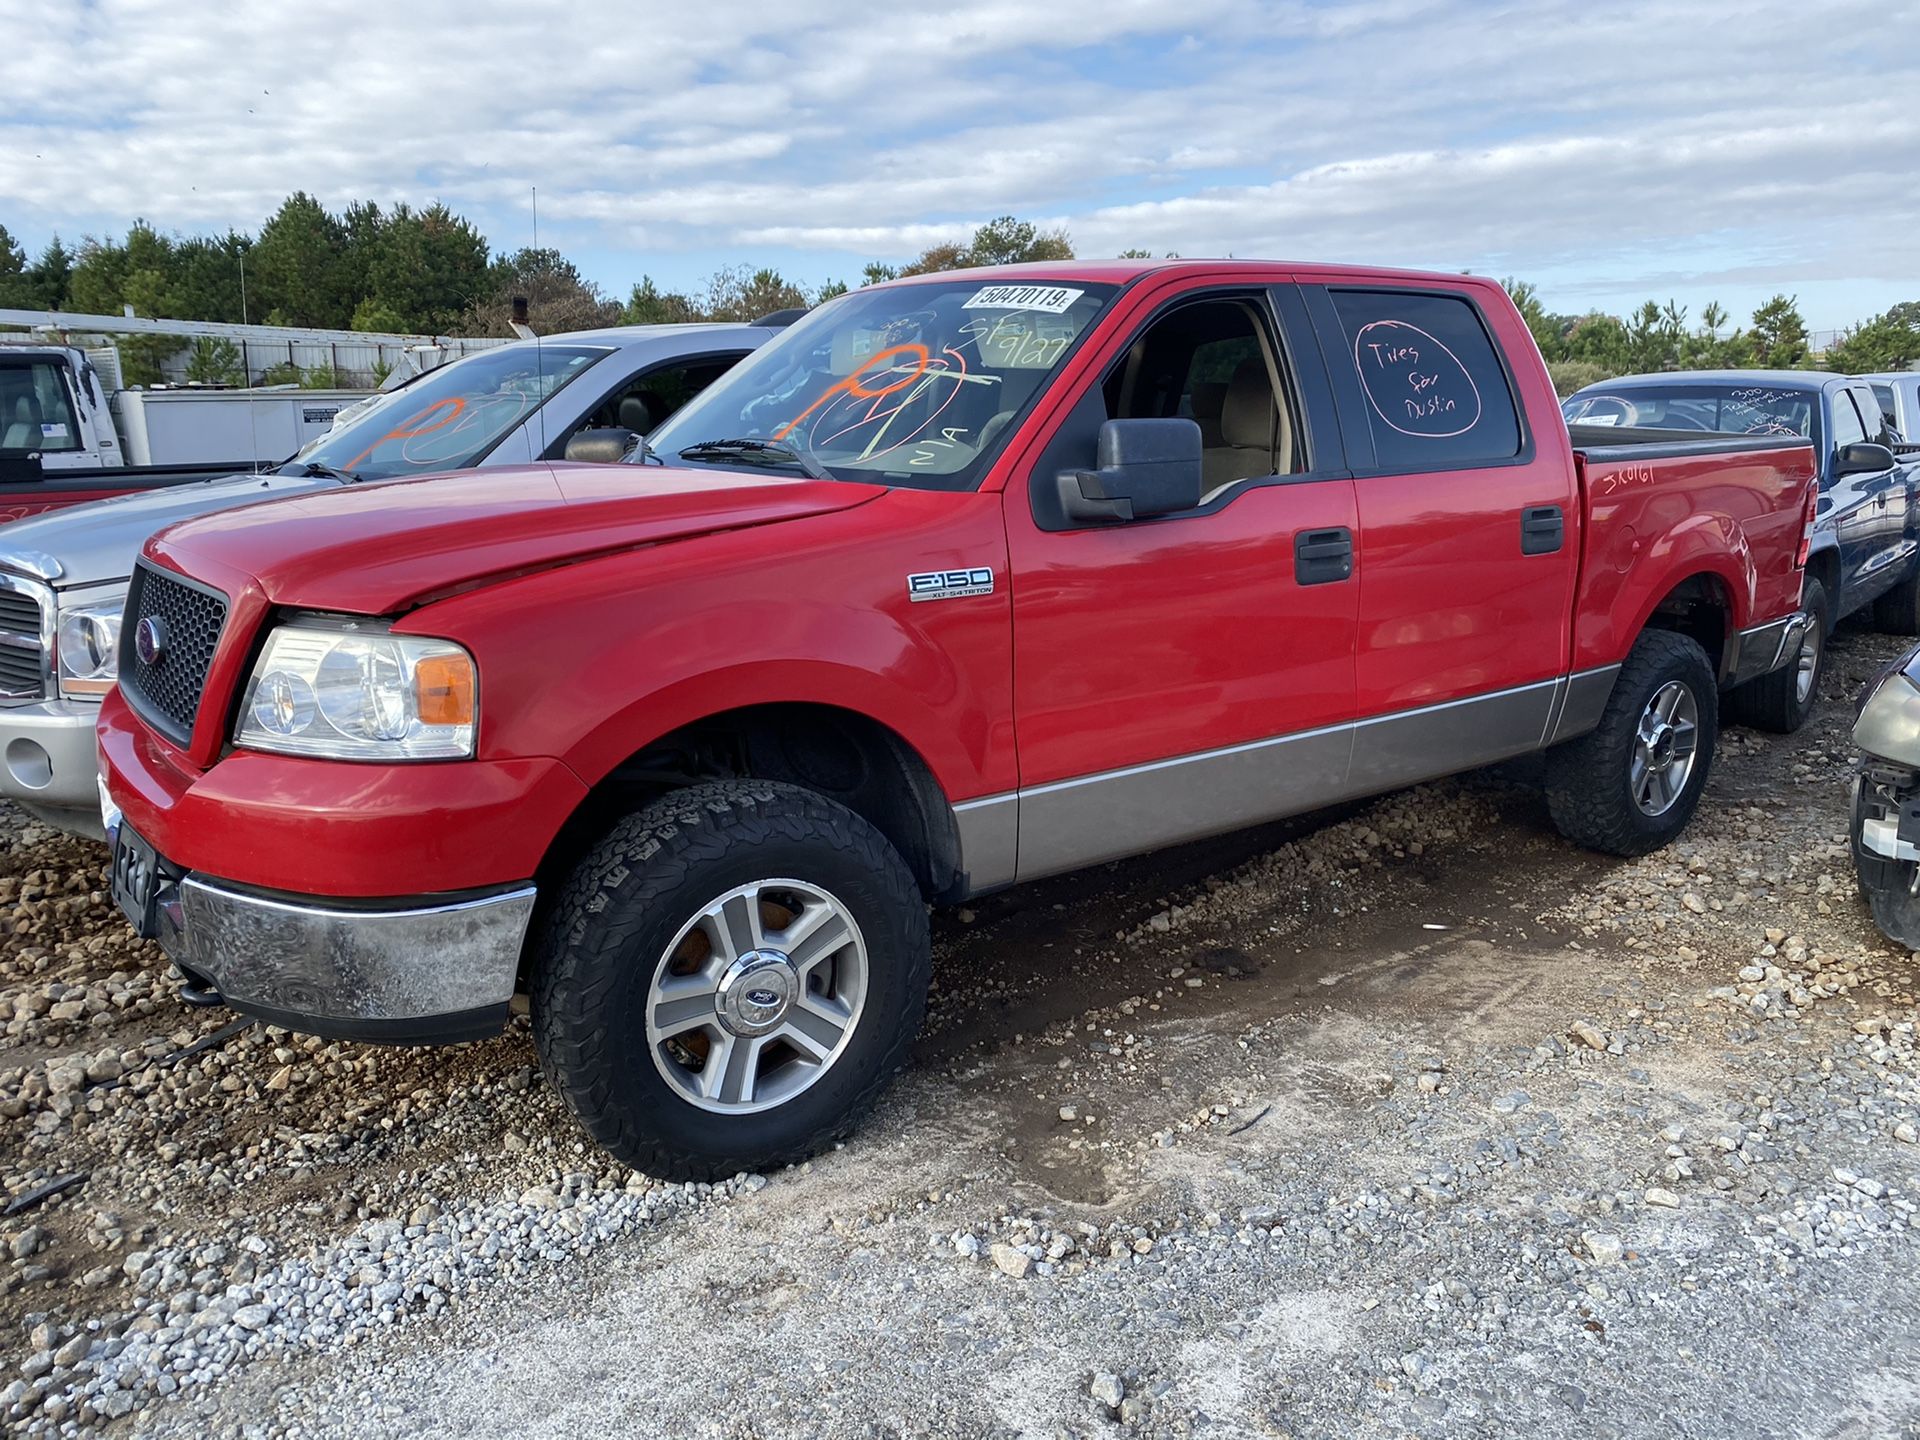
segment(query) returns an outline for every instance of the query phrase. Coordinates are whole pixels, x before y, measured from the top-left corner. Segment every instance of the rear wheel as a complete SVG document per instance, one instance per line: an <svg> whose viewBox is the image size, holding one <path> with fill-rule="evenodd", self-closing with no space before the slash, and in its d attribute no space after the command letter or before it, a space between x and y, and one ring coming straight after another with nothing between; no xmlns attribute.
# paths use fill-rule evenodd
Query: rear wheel
<svg viewBox="0 0 1920 1440"><path fill-rule="evenodd" d="M549 923L535 975L532 1019L543 1068L589 1134L618 1159L664 1178L709 1180L804 1159L848 1131L899 1069L924 1012L931 963L925 905L902 859L881 834L856 814L798 786L742 780L676 792L624 821L580 864Z"/></svg>
<svg viewBox="0 0 1920 1440"><path fill-rule="evenodd" d="M1599 725L1590 734L1551 750L1546 757L1548 808L1564 836L1588 848L1623 856L1646 855L1676 837L1692 817L1711 768L1717 731L1717 693L1708 657L1696 641L1675 632L1649 630L1641 635L1621 668Z"/></svg>
<svg viewBox="0 0 1920 1440"><path fill-rule="evenodd" d="M1828 632L1832 623L1831 603L1820 580L1810 577L1804 583L1802 608L1812 617L1812 624L1803 638L1795 660L1732 690L1726 696L1729 720L1778 733L1793 733L1803 726L1814 710L1826 660Z"/></svg>

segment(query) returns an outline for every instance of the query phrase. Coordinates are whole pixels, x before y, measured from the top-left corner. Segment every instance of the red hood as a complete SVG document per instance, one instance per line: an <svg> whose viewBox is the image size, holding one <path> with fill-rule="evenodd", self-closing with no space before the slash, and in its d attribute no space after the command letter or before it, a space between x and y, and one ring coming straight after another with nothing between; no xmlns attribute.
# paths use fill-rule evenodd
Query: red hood
<svg viewBox="0 0 1920 1440"><path fill-rule="evenodd" d="M712 532L852 508L886 493L880 486L721 470L561 464L480 470L420 479L365 484L223 511L174 525L149 541L148 548L191 576L251 575L272 604L364 614L386 614L493 577L532 571L575 559Z"/></svg>

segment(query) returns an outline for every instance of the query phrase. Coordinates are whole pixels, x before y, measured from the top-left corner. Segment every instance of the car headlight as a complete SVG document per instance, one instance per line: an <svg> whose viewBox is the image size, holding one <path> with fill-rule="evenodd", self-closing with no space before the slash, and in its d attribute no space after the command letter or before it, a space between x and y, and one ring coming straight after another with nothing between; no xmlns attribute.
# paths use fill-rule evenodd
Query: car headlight
<svg viewBox="0 0 1920 1440"><path fill-rule="evenodd" d="M246 688L234 743L240 747L298 755L372 761L469 758L474 752L477 715L477 678L472 658L461 646L445 640L388 633L381 621L315 620L283 625L272 631Z"/></svg>
<svg viewBox="0 0 1920 1440"><path fill-rule="evenodd" d="M60 693L69 698L99 698L112 688L117 674L117 656L124 596L59 610L56 625L55 646Z"/></svg>

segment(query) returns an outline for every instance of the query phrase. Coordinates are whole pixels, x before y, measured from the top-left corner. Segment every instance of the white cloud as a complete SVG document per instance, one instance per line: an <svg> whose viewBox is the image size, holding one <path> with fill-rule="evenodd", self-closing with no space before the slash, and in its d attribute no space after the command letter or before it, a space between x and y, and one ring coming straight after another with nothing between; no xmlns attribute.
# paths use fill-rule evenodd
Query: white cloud
<svg viewBox="0 0 1920 1440"><path fill-rule="evenodd" d="M537 185L548 240L608 257L607 282L781 248L795 269L848 274L864 256L903 256L1000 212L1060 220L1088 255L1125 248L1369 260L1530 274L1564 304L1712 282L1914 285L1909 166L1920 130L1886 37L1912 28L1913 4L1834 0L1815 11L1787 0L1598 6L1566 0L1508 8L1397 0L1320 4L1217 0L1056 0L856 9L817 1L495 8L435 0L379 8L317 0L295 7L114 0L52 12L33 0L0 0L10 52L0 104L0 220L30 232L120 226L138 214L170 227L253 226L295 187L329 201L444 198L504 241L519 234L528 187Z"/></svg>

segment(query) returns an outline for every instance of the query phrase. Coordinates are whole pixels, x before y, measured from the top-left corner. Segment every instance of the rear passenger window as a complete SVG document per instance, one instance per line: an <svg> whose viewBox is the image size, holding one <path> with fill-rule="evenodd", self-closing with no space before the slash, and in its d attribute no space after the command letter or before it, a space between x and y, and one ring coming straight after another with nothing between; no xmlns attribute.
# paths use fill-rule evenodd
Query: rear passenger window
<svg viewBox="0 0 1920 1440"><path fill-rule="evenodd" d="M1382 469L1409 470L1512 459L1520 450L1520 426L1504 368L1475 308L1461 296L1333 289L1329 292L1348 341L1348 359L1355 365L1365 400L1378 463Z"/></svg>

